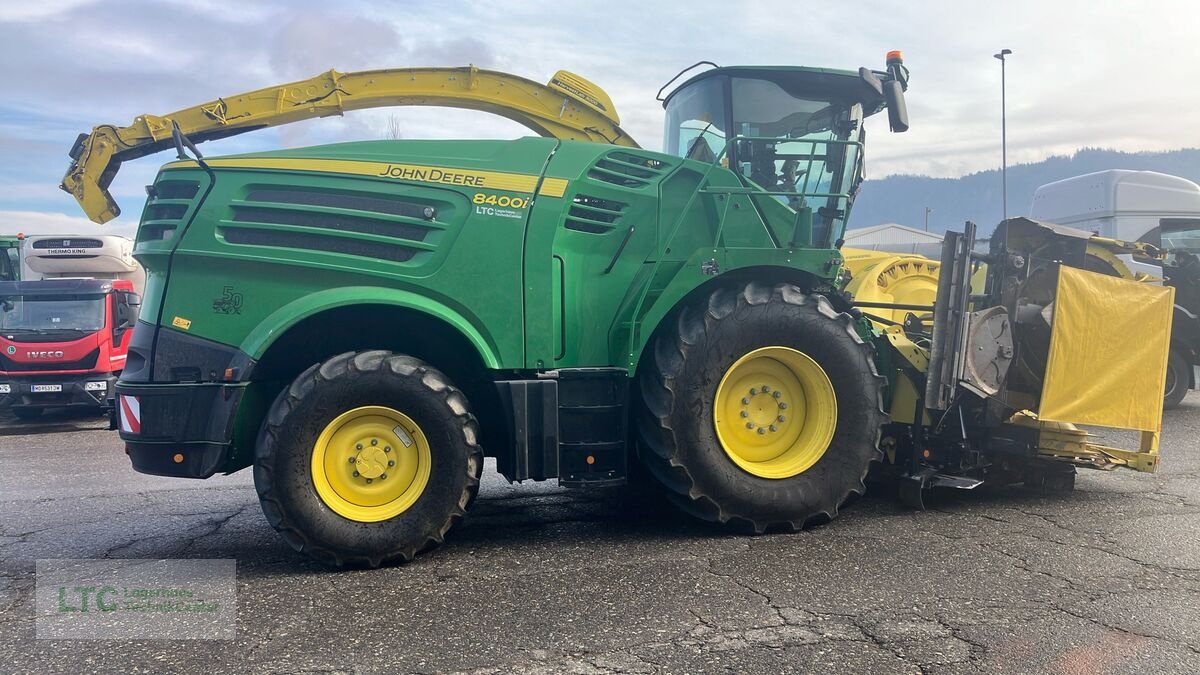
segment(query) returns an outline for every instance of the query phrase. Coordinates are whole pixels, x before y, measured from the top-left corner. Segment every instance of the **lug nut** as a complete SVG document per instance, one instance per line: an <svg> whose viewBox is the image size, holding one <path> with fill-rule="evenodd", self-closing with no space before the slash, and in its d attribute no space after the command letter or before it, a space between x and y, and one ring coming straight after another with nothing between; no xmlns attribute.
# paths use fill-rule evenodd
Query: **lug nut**
<svg viewBox="0 0 1200 675"><path fill-rule="evenodd" d="M750 390L749 395L752 397L758 393L756 389L752 387Z"/></svg>
<svg viewBox="0 0 1200 675"><path fill-rule="evenodd" d="M778 422L782 423L786 421L786 420L785 416L781 415L780 414L777 418Z"/></svg>
<svg viewBox="0 0 1200 675"><path fill-rule="evenodd" d="M361 450L363 449L363 445L360 443L356 444L356 450Z"/></svg>
<svg viewBox="0 0 1200 675"><path fill-rule="evenodd" d="M745 397L744 396L741 400L742 404L745 405L749 404L749 398Z"/></svg>
<svg viewBox="0 0 1200 675"><path fill-rule="evenodd" d="M356 462L356 458L352 457L348 459L350 464L354 464Z"/></svg>
<svg viewBox="0 0 1200 675"><path fill-rule="evenodd" d="M369 484L373 482L373 479L367 477L366 482Z"/></svg>
<svg viewBox="0 0 1200 675"><path fill-rule="evenodd" d="M746 426L748 429L752 429L756 427L755 426L753 422L748 422L747 421Z"/></svg>
<svg viewBox="0 0 1200 675"><path fill-rule="evenodd" d="M749 412L744 410L740 412L740 416L743 418L747 418L749 416Z"/></svg>
<svg viewBox="0 0 1200 675"><path fill-rule="evenodd" d="M777 425L771 425L769 426L769 430L773 433L777 431L778 430L776 426Z"/></svg>
<svg viewBox="0 0 1200 675"><path fill-rule="evenodd" d="M781 394L782 395L780 391L775 391L773 395L777 399L781 398Z"/></svg>
<svg viewBox="0 0 1200 675"><path fill-rule="evenodd" d="M778 405L779 409L783 410L787 410L788 404L784 402L780 402Z"/></svg>
<svg viewBox="0 0 1200 675"><path fill-rule="evenodd" d="M387 453L390 453L392 449L391 448L390 446L385 446L384 450L386 454Z"/></svg>
<svg viewBox="0 0 1200 675"><path fill-rule="evenodd" d="M372 439L370 442L372 446L374 446L378 444L378 443L377 439Z"/></svg>
<svg viewBox="0 0 1200 675"><path fill-rule="evenodd" d="M757 432L761 435L765 435L766 431L766 429L762 427L758 427Z"/></svg>
<svg viewBox="0 0 1200 675"><path fill-rule="evenodd" d="M770 389L767 385L763 385L761 389L763 393L770 393Z"/></svg>
<svg viewBox="0 0 1200 675"><path fill-rule="evenodd" d="M390 467L394 466L395 465L395 461L393 460L389 460L388 465Z"/></svg>
<svg viewBox="0 0 1200 675"><path fill-rule="evenodd" d="M380 479L384 481L387 477L387 475L388 474L384 473L380 475Z"/></svg>
<svg viewBox="0 0 1200 675"><path fill-rule="evenodd" d="M354 471L353 474L354 477L359 477L360 475L358 471Z"/></svg>

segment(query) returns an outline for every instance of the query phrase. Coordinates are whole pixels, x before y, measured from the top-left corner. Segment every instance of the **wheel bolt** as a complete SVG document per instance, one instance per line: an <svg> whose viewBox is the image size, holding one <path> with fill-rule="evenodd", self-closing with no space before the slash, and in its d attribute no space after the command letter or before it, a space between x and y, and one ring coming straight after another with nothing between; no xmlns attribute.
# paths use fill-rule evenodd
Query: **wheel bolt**
<svg viewBox="0 0 1200 675"><path fill-rule="evenodd" d="M390 467L395 465L395 461L391 460L389 460L388 465Z"/></svg>
<svg viewBox="0 0 1200 675"><path fill-rule="evenodd" d="M745 405L749 404L749 398L743 397L741 400L742 404Z"/></svg>
<svg viewBox="0 0 1200 675"><path fill-rule="evenodd" d="M380 479L384 481L387 477L387 475L388 474L384 473L380 475Z"/></svg>
<svg viewBox="0 0 1200 675"><path fill-rule="evenodd" d="M758 434L762 435L766 435L765 434L767 430L763 427L759 427L757 430Z"/></svg>
<svg viewBox="0 0 1200 675"><path fill-rule="evenodd" d="M752 397L758 393L756 389L755 388L751 388L749 394Z"/></svg>
<svg viewBox="0 0 1200 675"><path fill-rule="evenodd" d="M352 457L348 459L350 464L354 464L356 462L356 458Z"/></svg>
<svg viewBox="0 0 1200 675"><path fill-rule="evenodd" d="M359 472L355 471L354 470L353 475L354 477L358 477L360 476Z"/></svg>
<svg viewBox="0 0 1200 675"><path fill-rule="evenodd" d="M755 426L753 422L748 422L747 421L746 426L748 429L752 429L756 427Z"/></svg>
<svg viewBox="0 0 1200 675"><path fill-rule="evenodd" d="M748 411L743 410L742 412L741 410L740 416L743 418L747 418L749 415Z"/></svg>
<svg viewBox="0 0 1200 675"><path fill-rule="evenodd" d="M356 450L361 450L363 449L363 445L360 443L356 444Z"/></svg>
<svg viewBox="0 0 1200 675"><path fill-rule="evenodd" d="M782 423L786 421L786 420L785 416L781 415L780 414L777 418L778 422Z"/></svg>
<svg viewBox="0 0 1200 675"><path fill-rule="evenodd" d="M373 482L373 479L367 477L366 482L369 484Z"/></svg>
<svg viewBox="0 0 1200 675"><path fill-rule="evenodd" d="M769 430L773 433L777 431L777 427L773 424L769 426Z"/></svg>
<svg viewBox="0 0 1200 675"><path fill-rule="evenodd" d="M390 453L392 449L391 448L390 446L385 446L384 450L386 454L387 453Z"/></svg>
<svg viewBox="0 0 1200 675"><path fill-rule="evenodd" d="M783 410L787 410L788 404L784 402L780 402L778 405L779 409Z"/></svg>
<svg viewBox="0 0 1200 675"><path fill-rule="evenodd" d="M763 385L761 389L763 393L770 393L770 389L767 385Z"/></svg>
<svg viewBox="0 0 1200 675"><path fill-rule="evenodd" d="M372 439L370 443L373 446L377 445L378 443L377 439Z"/></svg>
<svg viewBox="0 0 1200 675"><path fill-rule="evenodd" d="M780 391L775 391L773 395L777 399L781 398L781 394L782 395Z"/></svg>

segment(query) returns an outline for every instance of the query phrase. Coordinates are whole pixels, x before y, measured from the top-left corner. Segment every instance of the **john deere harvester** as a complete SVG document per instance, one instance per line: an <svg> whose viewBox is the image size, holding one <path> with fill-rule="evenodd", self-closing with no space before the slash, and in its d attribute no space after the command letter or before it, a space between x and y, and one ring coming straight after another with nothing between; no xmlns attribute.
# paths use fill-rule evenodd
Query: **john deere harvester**
<svg viewBox="0 0 1200 675"><path fill-rule="evenodd" d="M643 151L623 130L609 96L582 78L560 71L548 85L472 68L335 73L212 101L164 116L141 116L129 127L99 126L76 143L64 186L97 222L119 213L106 189L120 162L163 149L179 152L149 187L136 253L149 273L141 317L120 384L117 423L136 471L200 479L252 467L265 515L295 549L331 563L372 565L409 558L441 542L475 499L485 454L510 481L557 479L564 486L621 485L637 462L681 508L698 517L752 531L793 530L832 519L878 461L897 475L910 502L932 485L972 487L984 481L1070 486L1075 466L1155 468L1171 291L1074 270L1090 235L1023 220L1004 222L987 255L973 254L973 225L948 238L929 320L907 320L904 304L877 298L871 308L902 318L874 326L847 295L840 238L863 171L863 121L886 109L892 131L908 129L904 100L908 72L895 52L883 71L774 67L715 67L692 76L666 95L663 152ZM542 137L503 141L374 141L207 159L194 144L272 125L366 107L407 104L456 106L494 112L526 124ZM1142 447L1130 451L1097 446L1072 421L1144 431ZM980 257L989 262L986 293L970 294L970 269ZM1091 365L1115 351L1123 357L1097 380ZM1137 321L1136 345L1118 330Z"/></svg>

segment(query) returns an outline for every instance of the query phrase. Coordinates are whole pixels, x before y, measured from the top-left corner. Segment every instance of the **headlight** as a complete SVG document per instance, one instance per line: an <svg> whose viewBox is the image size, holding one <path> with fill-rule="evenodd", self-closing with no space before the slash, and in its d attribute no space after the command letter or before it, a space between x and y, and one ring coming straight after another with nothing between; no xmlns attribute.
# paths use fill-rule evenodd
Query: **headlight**
<svg viewBox="0 0 1200 675"><path fill-rule="evenodd" d="M7 384L0 384L0 394L6 394L11 393L11 385Z"/></svg>
<svg viewBox="0 0 1200 675"><path fill-rule="evenodd" d="M85 391L105 391L107 388L107 383L103 381L97 382L89 382L85 383Z"/></svg>

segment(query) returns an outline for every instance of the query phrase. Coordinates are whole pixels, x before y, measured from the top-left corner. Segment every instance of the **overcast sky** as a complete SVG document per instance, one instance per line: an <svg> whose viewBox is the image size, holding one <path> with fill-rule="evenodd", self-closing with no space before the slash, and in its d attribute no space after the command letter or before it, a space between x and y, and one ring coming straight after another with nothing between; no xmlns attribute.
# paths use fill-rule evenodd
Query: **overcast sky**
<svg viewBox="0 0 1200 675"><path fill-rule="evenodd" d="M148 184L167 153L127 163L112 190L127 215L103 229L87 222L70 196L57 189L75 135L101 123L125 125L140 113L162 114L222 96L317 74L332 67L342 71L391 67L477 65L545 82L560 68L593 80L612 96L626 130L646 148L659 148L663 113L654 92L678 71L702 58L724 65L755 64L882 68L886 50L901 48L913 74L908 99L912 130L890 135L882 118L869 122L868 177L910 172L952 177L1000 165L1000 65L991 54L1008 47L1009 163L1032 161L1090 146L1135 151L1200 146L1200 89L1193 74L1200 51L1200 3L1185 1L1108 2L1092 0L781 2L772 1L572 2L564 0L416 1L212 0L1 0L0 5L0 61L6 65L6 96L0 104L0 232L132 232ZM201 146L208 155L384 137L393 116L405 138L505 138L527 135L525 128L482 112L401 108L357 113L254 133Z"/></svg>

